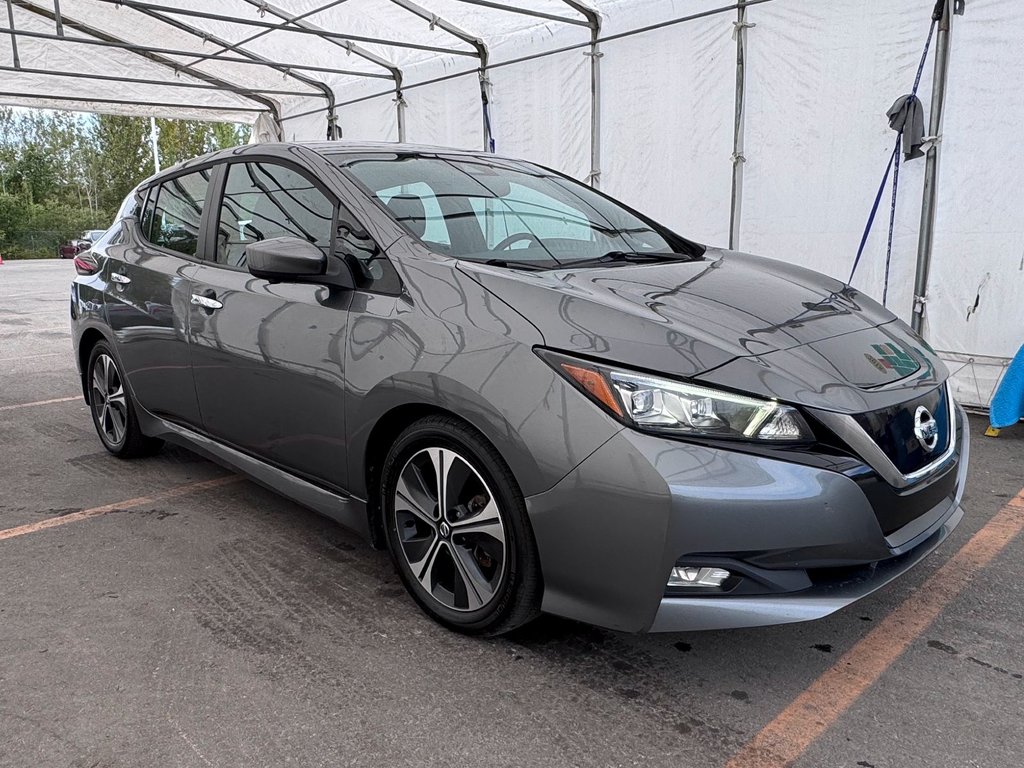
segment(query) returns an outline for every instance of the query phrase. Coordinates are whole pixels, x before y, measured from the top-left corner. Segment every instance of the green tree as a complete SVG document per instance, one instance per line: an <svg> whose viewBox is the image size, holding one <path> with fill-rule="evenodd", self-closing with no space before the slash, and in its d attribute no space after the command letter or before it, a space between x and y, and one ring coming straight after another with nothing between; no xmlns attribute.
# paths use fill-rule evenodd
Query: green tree
<svg viewBox="0 0 1024 768"><path fill-rule="evenodd" d="M148 118L129 117L0 107L0 250L6 259L12 256L41 257L54 255L59 242L76 237L85 229L106 227L127 193L154 170ZM165 167L210 151L247 143L250 128L234 124L160 119L158 123L161 165Z"/></svg>
<svg viewBox="0 0 1024 768"><path fill-rule="evenodd" d="M148 140L149 134L149 121L143 118L108 115L98 115L94 129L96 153L92 170L97 182L99 208L113 214L133 187L155 171Z"/></svg>

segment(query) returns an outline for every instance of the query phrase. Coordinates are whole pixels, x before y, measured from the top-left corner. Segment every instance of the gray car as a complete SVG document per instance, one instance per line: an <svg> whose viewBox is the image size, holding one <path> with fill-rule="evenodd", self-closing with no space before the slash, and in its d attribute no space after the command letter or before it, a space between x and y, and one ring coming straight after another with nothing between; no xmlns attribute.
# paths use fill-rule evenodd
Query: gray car
<svg viewBox="0 0 1024 768"><path fill-rule="evenodd" d="M948 392L948 371L927 344L883 307L848 285L790 264L699 245L576 181L528 162L440 148L338 142L255 145L196 158L145 181L126 199L114 224L79 263L71 297L75 347L84 393L103 444L118 457L143 456L168 441L184 445L356 530L390 554L411 596L429 616L460 632L494 634L512 630L543 611L622 631L668 631L756 626L820 618L881 587L919 562L958 525L967 459L967 420Z"/></svg>

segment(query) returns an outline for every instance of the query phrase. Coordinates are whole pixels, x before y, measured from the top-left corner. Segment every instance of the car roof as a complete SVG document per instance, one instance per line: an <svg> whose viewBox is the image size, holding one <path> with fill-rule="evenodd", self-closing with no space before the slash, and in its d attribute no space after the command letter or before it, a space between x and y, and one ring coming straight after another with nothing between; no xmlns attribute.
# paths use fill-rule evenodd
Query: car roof
<svg viewBox="0 0 1024 768"><path fill-rule="evenodd" d="M433 155L440 154L470 157L501 159L507 161L524 162L516 158L483 151L440 146L393 142L350 140L341 139L331 141L273 142L249 144L219 150L186 160L164 169L141 182L137 188L142 188L195 166L224 158L258 154L280 155L284 159L294 147L301 147L314 152L326 158L339 155L354 155L374 153L392 153Z"/></svg>

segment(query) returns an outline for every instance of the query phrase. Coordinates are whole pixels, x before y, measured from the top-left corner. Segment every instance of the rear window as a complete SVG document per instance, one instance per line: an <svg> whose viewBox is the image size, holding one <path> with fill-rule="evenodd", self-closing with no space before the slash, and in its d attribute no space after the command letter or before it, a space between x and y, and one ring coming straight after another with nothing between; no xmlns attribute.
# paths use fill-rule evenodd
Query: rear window
<svg viewBox="0 0 1024 768"><path fill-rule="evenodd" d="M143 214L142 221L143 236L153 245L193 257L198 255L200 224L211 171L207 169L166 180L157 187L151 188Z"/></svg>

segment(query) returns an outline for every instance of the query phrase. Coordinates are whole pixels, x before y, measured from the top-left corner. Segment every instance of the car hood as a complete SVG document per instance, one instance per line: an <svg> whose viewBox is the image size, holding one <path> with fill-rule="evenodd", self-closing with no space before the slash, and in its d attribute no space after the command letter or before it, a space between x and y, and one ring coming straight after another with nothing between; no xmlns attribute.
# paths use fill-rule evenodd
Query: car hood
<svg viewBox="0 0 1024 768"><path fill-rule="evenodd" d="M835 411L857 412L910 398L906 390L928 388L945 378L945 370L928 346L884 308L852 287L795 265L734 252L709 249L701 260L536 272L525 272L462 261L458 267L533 323L551 348L676 377L698 379L734 389Z"/></svg>

